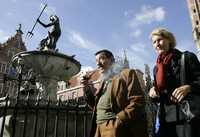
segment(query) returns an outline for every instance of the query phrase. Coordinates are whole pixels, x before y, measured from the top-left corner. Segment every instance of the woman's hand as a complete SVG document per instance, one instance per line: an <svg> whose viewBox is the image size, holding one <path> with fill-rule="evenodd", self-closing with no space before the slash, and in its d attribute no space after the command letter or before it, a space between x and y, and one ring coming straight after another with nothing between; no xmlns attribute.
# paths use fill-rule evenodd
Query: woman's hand
<svg viewBox="0 0 200 137"><path fill-rule="evenodd" d="M191 86L189 85L184 85L182 86L181 86L175 89L172 94L170 98L173 102L178 103L182 101L184 97L185 98L188 94L190 91L191 93Z"/></svg>

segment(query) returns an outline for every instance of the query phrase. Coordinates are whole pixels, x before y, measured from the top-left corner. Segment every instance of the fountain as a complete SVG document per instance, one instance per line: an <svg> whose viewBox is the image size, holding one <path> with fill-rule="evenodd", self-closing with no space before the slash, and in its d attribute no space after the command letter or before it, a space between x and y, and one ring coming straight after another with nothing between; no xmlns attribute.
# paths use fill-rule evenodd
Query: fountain
<svg viewBox="0 0 200 137"><path fill-rule="evenodd" d="M17 70L18 74L22 74L22 77L25 73L25 75L31 71L33 76L30 77L34 77L37 83L39 83L41 91L41 98L45 98L49 95L50 99L55 100L57 99L56 95L57 87L57 82L60 81L68 80L73 76L79 72L81 66L79 62L72 57L57 52L46 50L48 51L35 51L21 52L15 55L12 59L12 63L13 67ZM23 78L20 79L23 81Z"/></svg>

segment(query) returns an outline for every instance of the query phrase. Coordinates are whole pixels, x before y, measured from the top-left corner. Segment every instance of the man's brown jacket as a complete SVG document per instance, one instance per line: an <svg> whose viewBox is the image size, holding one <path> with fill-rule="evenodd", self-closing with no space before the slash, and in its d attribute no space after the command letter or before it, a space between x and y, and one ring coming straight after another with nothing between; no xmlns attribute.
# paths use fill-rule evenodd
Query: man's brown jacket
<svg viewBox="0 0 200 137"><path fill-rule="evenodd" d="M147 127L145 111L145 102L144 93L141 88L139 81L136 74L135 70L131 69L123 69L119 74L115 75L112 79L111 85L107 88L106 92L111 92L112 110L118 117L122 122L122 125L120 125L124 130L124 136L128 135L128 137L147 137ZM101 91L102 93L103 86L104 84L103 81L99 89L96 93L93 99L91 95L87 97L88 104L93 110L94 113L93 118L92 132L90 136L94 136L96 125L95 116L96 118L96 106L98 102L99 96L98 96Z"/></svg>

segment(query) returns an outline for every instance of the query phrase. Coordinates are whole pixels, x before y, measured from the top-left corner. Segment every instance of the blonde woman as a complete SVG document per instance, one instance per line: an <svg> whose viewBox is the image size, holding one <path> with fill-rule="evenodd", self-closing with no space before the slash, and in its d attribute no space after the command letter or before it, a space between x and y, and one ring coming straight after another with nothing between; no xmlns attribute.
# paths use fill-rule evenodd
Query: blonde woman
<svg viewBox="0 0 200 137"><path fill-rule="evenodd" d="M169 31L163 28L155 28L150 35L152 42L152 44L158 56L157 57L156 65L154 68L154 86L149 90L149 95L153 100L159 104L159 117L158 115L159 121L159 127L157 127L156 133L155 133L157 137L200 137L200 127L198 124L200 120L199 116L192 117L189 124L186 120L185 117L181 116L181 112L178 104L181 104L184 100L189 99L193 96L200 96L200 64L197 58L193 53L186 51L187 52L182 52L175 48L176 44L176 40L173 34ZM183 53L185 54L185 68L186 80L184 85L182 84L180 79L181 77L181 58ZM190 132L191 129L192 135Z"/></svg>

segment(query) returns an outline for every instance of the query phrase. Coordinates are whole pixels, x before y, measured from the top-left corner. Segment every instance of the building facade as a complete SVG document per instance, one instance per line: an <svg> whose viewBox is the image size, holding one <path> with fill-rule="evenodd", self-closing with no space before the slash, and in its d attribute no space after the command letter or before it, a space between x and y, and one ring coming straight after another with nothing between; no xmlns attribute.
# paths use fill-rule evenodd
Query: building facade
<svg viewBox="0 0 200 137"><path fill-rule="evenodd" d="M58 88L57 97L64 101L68 100L72 100L76 99L78 100L83 99L84 95L83 89L83 85L80 84L82 83L80 83L82 75L84 75L84 73L88 73L87 74L89 77L89 83L90 81L92 85L93 84L95 88L99 88L98 87L100 83L100 81L98 79L100 75L99 71L98 70L94 70L92 71L88 71L86 72L82 71L73 77L67 82L63 86L63 83L58 85L60 85L60 88ZM65 87L67 88L62 88ZM64 86L65 85L67 86Z"/></svg>
<svg viewBox="0 0 200 137"><path fill-rule="evenodd" d="M198 53L200 56L200 1L198 0L187 0L188 6L189 11L192 24L192 29L193 37L195 41Z"/></svg>
<svg viewBox="0 0 200 137"><path fill-rule="evenodd" d="M11 62L12 57L16 54L20 52L25 51L27 50L23 41L22 38L23 33L21 29L21 25L18 26L20 27L16 30L16 34L10 38L5 42L1 44L0 45L0 97L2 97L6 95L7 94L11 95L9 96L14 96L16 92L17 88L17 83L18 82L7 79L6 81L6 76L8 75L12 75L16 72L15 71L12 67Z"/></svg>

